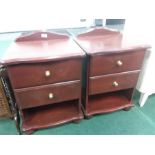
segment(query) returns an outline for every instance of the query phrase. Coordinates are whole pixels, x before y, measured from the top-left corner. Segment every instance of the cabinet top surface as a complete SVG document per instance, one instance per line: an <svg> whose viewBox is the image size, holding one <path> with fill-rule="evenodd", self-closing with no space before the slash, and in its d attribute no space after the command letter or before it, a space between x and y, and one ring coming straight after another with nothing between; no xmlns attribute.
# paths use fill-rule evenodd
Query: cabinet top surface
<svg viewBox="0 0 155 155"><path fill-rule="evenodd" d="M41 39L35 39L40 35L40 31L37 35L33 36L34 34L28 37L31 37L27 39L27 36L25 37L20 37L22 38L16 40L16 42L13 42L7 50L3 56L1 60L1 64L8 64L6 65L12 64L38 62L42 62L46 61L63 59L72 57L76 57L83 56L84 54L83 50L70 38L67 36L50 33L49 38L50 39L46 39L46 38L46 34L44 32L44 36L45 38Z"/></svg>
<svg viewBox="0 0 155 155"><path fill-rule="evenodd" d="M91 29L86 32L80 34L75 37L75 39L81 47L82 48L86 51L85 52L91 55L98 53L107 53L122 52L134 50L143 50L151 47L142 43L137 42L134 38L131 40L130 40L123 35L123 34L118 31L108 29L104 28L93 28L95 29Z"/></svg>

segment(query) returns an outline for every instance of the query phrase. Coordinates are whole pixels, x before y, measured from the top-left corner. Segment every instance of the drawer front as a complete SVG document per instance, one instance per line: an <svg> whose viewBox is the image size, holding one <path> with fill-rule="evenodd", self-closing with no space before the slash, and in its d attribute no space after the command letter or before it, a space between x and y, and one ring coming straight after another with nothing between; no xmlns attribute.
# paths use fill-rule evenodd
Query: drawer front
<svg viewBox="0 0 155 155"><path fill-rule="evenodd" d="M109 92L120 90L131 88L134 88L136 85L138 79L139 73L141 71L134 71L132 72L120 73L108 75L103 76L91 77L89 80L89 95L104 93Z"/></svg>
<svg viewBox="0 0 155 155"><path fill-rule="evenodd" d="M90 76L96 76L105 74L109 74L114 73L123 72L135 70L139 70L141 67L145 53L145 51L137 51L135 52L127 52L115 54L101 55L94 56L90 58Z"/></svg>
<svg viewBox="0 0 155 155"><path fill-rule="evenodd" d="M56 103L66 101L80 98L81 92L80 82L78 79L77 81L71 82L66 82L59 84L53 84L44 86L32 87L33 88L16 89L14 90L17 103L19 105L20 109L30 108L39 106L44 105Z"/></svg>
<svg viewBox="0 0 155 155"><path fill-rule="evenodd" d="M9 77L10 77L13 88L17 89L21 88L37 86L55 83L59 82L63 82L68 81L77 80L81 79L81 72L82 68L81 59L73 59L71 60L65 60L57 62L53 62L32 64L22 64L9 67L8 68Z"/></svg>

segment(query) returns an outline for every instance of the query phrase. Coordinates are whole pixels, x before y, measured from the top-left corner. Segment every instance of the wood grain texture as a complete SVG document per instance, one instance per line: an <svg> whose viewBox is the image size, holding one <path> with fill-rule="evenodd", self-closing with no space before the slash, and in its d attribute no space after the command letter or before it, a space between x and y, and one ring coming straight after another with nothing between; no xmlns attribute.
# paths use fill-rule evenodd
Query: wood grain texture
<svg viewBox="0 0 155 155"><path fill-rule="evenodd" d="M44 128L51 127L65 123L73 121L78 121L83 118L81 107L81 96L82 74L82 64L85 54L81 48L68 36L61 34L50 33L42 32L36 32L31 34L26 34L17 39L8 49L4 55L1 62L6 67L7 71L15 96L18 107L20 111L22 125L21 130L29 134L36 130Z"/></svg>
<svg viewBox="0 0 155 155"><path fill-rule="evenodd" d="M116 54L116 53L104 55L97 55L90 58L90 76L94 76L107 74L123 72L135 70L140 70L142 65L145 54L145 51L132 51L134 52L129 52L121 53L121 52ZM120 66L116 63L119 61L123 62L122 63L122 66Z"/></svg>
<svg viewBox="0 0 155 155"><path fill-rule="evenodd" d="M68 82L54 84L46 85L35 87L20 89L16 89L14 90L16 98L16 101L20 109L30 108L39 106L44 105L53 104L57 103L61 104L61 102L80 98L81 90L81 85L80 80L76 81ZM49 98L49 94L51 93L53 94L53 98L51 99Z"/></svg>
<svg viewBox="0 0 155 155"><path fill-rule="evenodd" d="M11 80L12 85L14 89L19 88L30 87L49 84L60 82L70 81L77 80L81 79L82 69L82 59L76 58L73 59L71 59L60 61L49 62L43 63L27 64L15 65L9 66L7 70L8 72L8 74ZM48 77L45 76L45 72L49 70L51 75Z"/></svg>
<svg viewBox="0 0 155 155"><path fill-rule="evenodd" d="M126 109L132 107L131 101L132 99L133 91L137 81L139 73L140 72L144 57L147 50L151 46L143 44L141 44L133 39L131 40L125 38L123 34L117 31L112 30L104 28L94 28L85 32L74 37L75 42L81 47L86 54L88 58L87 73L86 78L87 76L87 86L86 93L84 97L85 101L83 104L84 111L86 116L90 116L94 114L105 113L114 111L126 108ZM117 87L114 87L113 84L114 81L116 81L118 85ZM118 65L118 61L121 61L122 65ZM121 94L119 93L121 89ZM130 73L133 72L133 74Z"/></svg>
<svg viewBox="0 0 155 155"><path fill-rule="evenodd" d="M138 79L139 73L141 71L137 70L139 71L126 72L114 74L99 76L94 77L90 77L89 84L89 95L98 94L103 93L116 91L124 89L132 88L135 87L136 84ZM118 83L118 86L114 86L113 83L114 81Z"/></svg>
<svg viewBox="0 0 155 155"><path fill-rule="evenodd" d="M108 113L123 109L131 107L133 107L132 101L127 99L126 94L129 91L131 90L129 90L127 91L119 91L111 93L100 94L98 95L89 96L89 104L87 106L86 112L86 116L91 116L97 114Z"/></svg>
<svg viewBox="0 0 155 155"><path fill-rule="evenodd" d="M106 28L91 28L89 29L85 32L82 33L78 35L77 36L78 39L82 38L80 39L89 37L100 36L106 35L109 34L107 35L112 34L110 35L118 34L119 36L120 32L119 31Z"/></svg>
<svg viewBox="0 0 155 155"><path fill-rule="evenodd" d="M111 53L115 53L131 51L131 52L134 50L144 50L148 48L150 48L150 46L148 45L141 44L135 41L136 42L124 41L123 34L120 33L115 31L104 28L93 28L95 29L90 29L90 32L83 33L78 35L75 39L76 41L84 51L90 55L94 55L102 53L103 54Z"/></svg>
<svg viewBox="0 0 155 155"><path fill-rule="evenodd" d="M25 63L40 62L45 62L53 60L59 60L64 59L70 57L70 58L79 57L83 57L85 54L79 46L70 38L66 39L55 39L45 40L25 41L21 41L12 43L5 53L1 60L1 64L8 65Z"/></svg>
<svg viewBox="0 0 155 155"><path fill-rule="evenodd" d="M36 32L26 33L23 34L17 38L16 37L16 42L32 41L40 40L41 41L49 40L60 39L69 39L69 36L59 33L51 32L37 31Z"/></svg>
<svg viewBox="0 0 155 155"><path fill-rule="evenodd" d="M45 128L53 127L59 125L76 120L79 120L83 118L83 115L81 109L79 112L79 105L78 107L79 101L77 100L73 100L75 101L71 101L60 103L62 104L57 104L46 106L35 108L30 109L28 110L24 110L23 113L23 117L22 130L25 131L35 130Z"/></svg>

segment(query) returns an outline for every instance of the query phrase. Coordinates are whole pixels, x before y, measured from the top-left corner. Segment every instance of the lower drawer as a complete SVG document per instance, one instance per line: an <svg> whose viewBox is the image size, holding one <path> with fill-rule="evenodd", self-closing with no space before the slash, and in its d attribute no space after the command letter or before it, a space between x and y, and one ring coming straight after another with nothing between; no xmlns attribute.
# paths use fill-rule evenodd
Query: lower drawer
<svg viewBox="0 0 155 155"><path fill-rule="evenodd" d="M111 92L113 91L126 89L130 88L134 88L136 85L139 74L139 69L138 71L124 72L123 73L111 74L102 76L90 77L89 82L89 95L98 94L107 92Z"/></svg>
<svg viewBox="0 0 155 155"><path fill-rule="evenodd" d="M20 109L23 109L35 107L43 105L51 104L60 102L65 101L76 99L80 98L81 92L80 81L78 80L76 81L75 81L60 83L47 85L34 87L29 88L17 89L14 90L17 103Z"/></svg>

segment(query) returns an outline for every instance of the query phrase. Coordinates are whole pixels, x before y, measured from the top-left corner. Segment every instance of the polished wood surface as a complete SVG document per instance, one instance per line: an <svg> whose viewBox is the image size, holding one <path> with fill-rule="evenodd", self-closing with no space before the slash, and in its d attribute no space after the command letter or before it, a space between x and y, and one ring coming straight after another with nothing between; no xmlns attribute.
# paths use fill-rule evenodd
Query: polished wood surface
<svg viewBox="0 0 155 155"><path fill-rule="evenodd" d="M112 29L105 28L101 28L93 27L95 28L91 28L84 32L77 35L78 40L79 39L86 38L88 39L90 37L102 36L103 37L105 35L109 35L120 34L120 32L116 30Z"/></svg>
<svg viewBox="0 0 155 155"><path fill-rule="evenodd" d="M90 76L94 76L98 75L107 74L123 72L128 71L137 70L141 69L141 68L145 54L145 53L144 49L143 51L138 51L121 53L114 54L100 55L96 55L90 58ZM118 62L121 61L122 63L122 65L119 65Z"/></svg>
<svg viewBox="0 0 155 155"><path fill-rule="evenodd" d="M35 107L43 105L53 104L57 103L62 104L59 102L67 101L80 98L80 93L81 89L80 80L76 80L78 81L60 83L54 84L45 85L36 87L25 88L21 89L16 89L14 90L16 98L16 101L20 108L22 109ZM52 94L51 98L50 95L50 94Z"/></svg>
<svg viewBox="0 0 155 155"><path fill-rule="evenodd" d="M73 99L77 99L80 97L80 93L81 89L80 80L76 81L53 84L41 86L28 88L19 89L15 89L15 94L17 102L17 103L21 109L30 108L39 106L44 105L57 103L61 104L58 102L73 100ZM52 94L52 97L50 98L49 94Z"/></svg>
<svg viewBox="0 0 155 155"><path fill-rule="evenodd" d="M36 86L50 84L54 83L61 82L76 80L81 79L81 77L82 59L76 58L72 59L71 59L60 61L55 61L42 63L38 63L15 65L10 66L7 70L10 77L13 88L20 88ZM46 72L50 72L50 76L49 74L47 77Z"/></svg>
<svg viewBox="0 0 155 155"><path fill-rule="evenodd" d="M42 32L37 32L30 34L26 34L17 39L9 48L2 59L2 63L6 67L8 75L10 79L22 120L22 125L21 130L28 133L38 129L50 127L72 121L77 121L83 118L81 109L83 109L85 116L88 117L92 115L111 112L122 109L126 110L132 107L132 97L134 88L136 84L146 50L150 47L147 45L133 44L129 44L129 42L124 42L123 34L119 32L103 28L96 28L72 38L62 34Z"/></svg>
<svg viewBox="0 0 155 155"><path fill-rule="evenodd" d="M111 92L119 90L131 88L135 87L136 84L139 76L139 71L140 73L139 69L138 71L127 72L108 75L104 75L100 76L90 77L89 84L89 95L98 94L107 92ZM114 85L114 83L118 84L119 85Z"/></svg>
<svg viewBox="0 0 155 155"><path fill-rule="evenodd" d="M134 88L136 85L141 68L145 54L147 50L151 46L147 45L141 44L133 40L132 41L128 40L124 37L124 34L118 31L112 30L105 28L93 28L85 32L74 36L75 41L87 55L87 72L84 74L87 78L86 83L85 96L83 96L83 107L86 117L90 117L92 115L103 113L111 112L122 109L128 109L132 107L132 97Z"/></svg>
<svg viewBox="0 0 155 155"><path fill-rule="evenodd" d="M23 111L23 122L22 127L23 131L27 132L32 130L37 130L39 129L52 127L63 124L65 123L74 121L79 120L83 118L82 112L80 111L79 110L78 100L76 100L74 101L64 102L60 104L57 104L34 108L27 110L27 109Z"/></svg>
<svg viewBox="0 0 155 155"><path fill-rule="evenodd" d="M87 32L77 35L75 39L78 43L84 50L85 51L91 55L105 53L103 54L112 53L117 53L130 51L131 52L137 50L144 50L150 48L150 46L148 45L144 45L137 42L133 42L127 41L129 42L124 41L123 34L117 31L110 30L105 28L95 28L88 30L88 32Z"/></svg>
<svg viewBox="0 0 155 155"><path fill-rule="evenodd" d="M125 93L129 91L123 92L125 91L119 91L115 92L102 94L97 95L89 96L89 103L86 110L86 114L87 116L91 116L97 114L108 113L113 112L119 110L128 108L133 107L133 105L132 101L127 98Z"/></svg>
<svg viewBox="0 0 155 155"><path fill-rule="evenodd" d="M31 32L30 34L30 32L22 34L22 35L17 38L16 37L16 42L20 42L31 41L35 41L39 40L42 41L46 40L61 39L67 39L70 37L67 35L54 32L50 33L52 32L43 31L39 31L37 32Z"/></svg>
<svg viewBox="0 0 155 155"><path fill-rule="evenodd" d="M47 61L63 59L70 57L80 57L84 56L84 53L80 47L76 45L76 43L70 38L69 37L65 38L66 39L60 37L61 38L56 39L55 37L52 39L51 37L49 40L45 39L46 40L38 40L38 38L37 37L35 41L21 41L12 43L8 49L5 53L1 60L1 63L7 65L23 63L42 62L47 62ZM58 35L57 33L58 37L59 37L59 33ZM55 34L53 35L56 36Z"/></svg>
<svg viewBox="0 0 155 155"><path fill-rule="evenodd" d="M2 59L2 63L6 68L14 93L19 112L21 119L22 124L21 128L21 132L29 134L38 129L50 127L61 124L73 121L77 122L78 121L83 118L81 106L82 72L82 65L85 54L83 51L70 37L63 34L53 33L40 32L36 32L31 34L25 34L16 39L16 41L9 48Z"/></svg>

